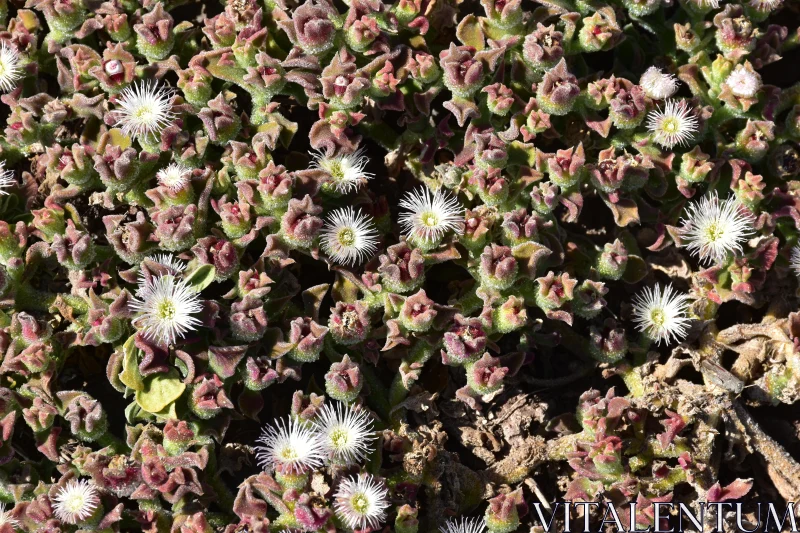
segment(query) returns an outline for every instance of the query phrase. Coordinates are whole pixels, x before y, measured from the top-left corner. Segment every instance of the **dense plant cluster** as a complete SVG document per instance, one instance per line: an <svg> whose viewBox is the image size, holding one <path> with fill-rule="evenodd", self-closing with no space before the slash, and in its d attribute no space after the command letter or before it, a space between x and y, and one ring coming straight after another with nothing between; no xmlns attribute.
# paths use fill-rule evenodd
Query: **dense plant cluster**
<svg viewBox="0 0 800 533"><path fill-rule="evenodd" d="M631 501L639 504L636 526L654 526L653 502L737 501L756 490L746 471L721 468L720 455L789 461L759 481L788 500L800 493L799 485L774 477L799 466L749 418L743 402L773 410L800 400L800 320L795 293L800 272L800 91L798 6L787 0L408 0L202 0L0 0L0 101L5 125L0 150L0 532L134 531L183 533L297 531L505 533L530 529L532 503L550 500L611 501L624 517Z"/></svg>

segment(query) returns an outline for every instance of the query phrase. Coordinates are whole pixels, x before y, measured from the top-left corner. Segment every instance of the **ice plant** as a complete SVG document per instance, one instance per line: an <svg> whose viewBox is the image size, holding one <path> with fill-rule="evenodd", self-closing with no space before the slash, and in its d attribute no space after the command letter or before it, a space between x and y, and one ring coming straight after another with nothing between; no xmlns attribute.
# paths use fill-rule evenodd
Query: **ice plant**
<svg viewBox="0 0 800 533"><path fill-rule="evenodd" d="M472 518L462 517L458 519L450 519L442 526L439 529L441 533L482 533L486 530L485 523L483 518L474 517Z"/></svg>
<svg viewBox="0 0 800 533"><path fill-rule="evenodd" d="M12 516L13 507L12 505L12 509L6 510L5 505L0 502L0 530L2 530L3 526L9 526L13 532L16 529L21 527L21 523Z"/></svg>
<svg viewBox="0 0 800 533"><path fill-rule="evenodd" d="M759 74L743 65L737 65L736 67L726 79L725 84L729 86L733 94L740 97L751 98L761 89L762 85L761 78Z"/></svg>
<svg viewBox="0 0 800 533"><path fill-rule="evenodd" d="M763 12L770 12L775 10L779 8L783 4L783 0L750 0L748 3L749 6L756 10Z"/></svg>
<svg viewBox="0 0 800 533"><path fill-rule="evenodd" d="M383 484L377 480L370 474L360 474L356 477L351 477L342 480L334 496L334 506L336 514L349 528L362 530L368 528L375 530L382 525L386 517L386 510L389 506L388 491Z"/></svg>
<svg viewBox="0 0 800 533"><path fill-rule="evenodd" d="M324 450L319 436L312 426L303 424L291 417L277 419L274 423L264 427L257 441L259 445L255 447L258 463L265 470L274 470L286 475L302 475L313 469L323 466Z"/></svg>
<svg viewBox="0 0 800 533"><path fill-rule="evenodd" d="M172 110L172 91L158 82L151 80L126 87L117 98L117 108L112 112L123 132L132 138L153 137L161 133L176 118Z"/></svg>
<svg viewBox="0 0 800 533"><path fill-rule="evenodd" d="M651 66L643 73L640 79L640 85L644 90L646 95L655 100L664 100L671 97L678 90L678 80L671 74L665 73L657 67Z"/></svg>
<svg viewBox="0 0 800 533"><path fill-rule="evenodd" d="M13 45L9 44L5 41L0 42L0 90L7 92L13 90L16 86L18 81L23 77L22 72L21 59L19 53Z"/></svg>
<svg viewBox="0 0 800 533"><path fill-rule="evenodd" d="M8 195L9 193L6 189L10 188L18 184L15 178L14 171L5 169L5 162L0 162L0 195Z"/></svg>
<svg viewBox="0 0 800 533"><path fill-rule="evenodd" d="M169 190L175 192L184 189L190 181L192 169L180 163L173 162L158 172L156 176L158 183Z"/></svg>
<svg viewBox="0 0 800 533"><path fill-rule="evenodd" d="M730 255L743 252L742 245L754 232L752 225L752 218L734 196L722 201L715 192L706 195L698 201L689 204L680 237L685 241L687 249L694 255L699 256L701 262L708 264L722 264Z"/></svg>
<svg viewBox="0 0 800 533"><path fill-rule="evenodd" d="M326 403L314 419L314 426L319 435L321 443L327 457L334 463L347 465L359 463L365 459L375 438L371 417L368 411L364 409L357 409L337 401L335 405L331 403Z"/></svg>
<svg viewBox="0 0 800 533"><path fill-rule="evenodd" d="M372 256L377 250L378 234L370 217L360 210L356 211L351 207L337 209L328 215L321 231L320 238L322 248L334 262L349 265L355 265L362 262Z"/></svg>
<svg viewBox="0 0 800 533"><path fill-rule="evenodd" d="M355 191L374 175L364 170L370 159L364 154L365 149L363 147L352 153L340 154L332 157L321 151L314 152L311 168L322 170L330 176L330 187L339 194L346 194Z"/></svg>
<svg viewBox="0 0 800 533"><path fill-rule="evenodd" d="M791 248L790 259L790 265L796 276L800 279L800 243Z"/></svg>
<svg viewBox="0 0 800 533"><path fill-rule="evenodd" d="M93 514L100 504L100 500L97 490L91 481L85 479L81 480L73 479L66 483L57 493L53 499L53 509L58 519L69 524L77 524L88 519Z"/></svg>
<svg viewBox="0 0 800 533"><path fill-rule="evenodd" d="M657 109L650 112L647 117L647 127L651 134L653 141L667 149L671 149L677 145L686 145L694 138L694 134L698 131L698 121L685 101L681 100L668 100L665 104L663 109Z"/></svg>
<svg viewBox="0 0 800 533"><path fill-rule="evenodd" d="M192 315L200 312L202 305L198 295L185 280L177 278L170 274L164 274L149 280L143 280L137 290L137 297L131 300L130 307L137 314L133 322L136 327L141 329L146 338L165 344L171 344L199 326L201 322Z"/></svg>
<svg viewBox="0 0 800 533"><path fill-rule="evenodd" d="M408 191L399 204L403 211L398 219L406 236L416 244L426 247L432 247L438 244L447 232L453 231L457 234L463 233L464 229L463 208L455 197L448 192L441 190L434 192L423 186L413 191Z"/></svg>
<svg viewBox="0 0 800 533"><path fill-rule="evenodd" d="M176 275L182 273L186 268L186 263L177 258L172 255L165 253L158 253L146 258L149 260L167 269L171 274Z"/></svg>
<svg viewBox="0 0 800 533"><path fill-rule="evenodd" d="M659 285L645 289L636 296L633 301L633 316L637 329L643 333L646 337L657 344L681 341L686 336L690 319L687 315L689 296L678 293L670 284L663 288Z"/></svg>

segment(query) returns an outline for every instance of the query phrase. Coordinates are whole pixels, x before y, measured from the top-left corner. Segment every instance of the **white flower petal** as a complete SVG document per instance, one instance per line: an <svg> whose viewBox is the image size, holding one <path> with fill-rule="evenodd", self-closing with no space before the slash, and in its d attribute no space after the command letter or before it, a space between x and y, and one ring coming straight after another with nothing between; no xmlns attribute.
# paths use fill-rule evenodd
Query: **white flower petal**
<svg viewBox="0 0 800 533"><path fill-rule="evenodd" d="M691 109L684 100L667 100L663 110L657 109L650 112L647 118L647 127L650 131L654 142L668 149L672 149L676 145L685 145L694 139L694 135L698 130L698 120L693 114Z"/></svg>
<svg viewBox="0 0 800 533"><path fill-rule="evenodd" d="M331 259L338 263L354 265L361 262L370 257L377 251L378 234L369 216L360 211L356 211L351 207L336 209L329 215L321 231L321 246Z"/></svg>
<svg viewBox="0 0 800 533"><path fill-rule="evenodd" d="M287 419L280 418L276 420L275 425L269 425L264 428L261 435L257 441L261 444L255 447L258 464L267 471L278 467L284 474L299 474L323 466L323 448L318 435L310 425L301 425L292 416Z"/></svg>
<svg viewBox="0 0 800 533"><path fill-rule="evenodd" d="M663 289L657 284L654 288L647 288L633 299L633 314L637 329L641 331L649 338L659 344L663 342L680 341L686 336L690 319L687 314L689 296L677 293L670 284Z"/></svg>
<svg viewBox="0 0 800 533"><path fill-rule="evenodd" d="M335 407L327 402L320 411L314 421L315 427L326 455L333 461L342 464L353 464L361 462L369 453L371 444L376 438L372 425L372 420L368 411L362 409L356 410L345 404L337 402Z"/></svg>
<svg viewBox="0 0 800 533"><path fill-rule="evenodd" d="M386 519L386 510L389 506L388 495L388 490L370 474L359 474L357 478L353 477L342 480L334 497L335 501L334 506L335 512L344 523L352 529L362 529L369 528L374 530L380 527Z"/></svg>
<svg viewBox="0 0 800 533"><path fill-rule="evenodd" d="M423 186L414 191L409 191L398 204L406 211L398 217L405 235L430 243L437 243L449 230L461 235L464 230L463 208L455 197L445 191L440 190L433 193L427 188Z"/></svg>
<svg viewBox="0 0 800 533"><path fill-rule="evenodd" d="M136 298L131 299L130 308L138 314L133 322L136 327L141 329L146 338L168 344L174 343L178 338L183 338L187 332L194 330L201 325L201 321L191 315L202 311L202 305L197 293L182 279L177 279L173 275L167 274L152 279L148 282L140 278L140 285L136 293Z"/></svg>
<svg viewBox="0 0 800 533"><path fill-rule="evenodd" d="M100 503L99 496L96 489L92 483L87 480L81 480L71 479L65 486L61 488L53 499L53 508L58 519L69 524L75 524L90 517Z"/></svg>
<svg viewBox="0 0 800 533"><path fill-rule="evenodd" d="M731 197L724 201L720 201L716 193L712 193L691 204L687 208L687 216L683 221L684 227L681 232L681 236L687 243L687 249L694 255L698 255L702 263L711 264L719 264L725 261L729 254L742 253L742 244L754 232L751 218L735 197Z"/></svg>

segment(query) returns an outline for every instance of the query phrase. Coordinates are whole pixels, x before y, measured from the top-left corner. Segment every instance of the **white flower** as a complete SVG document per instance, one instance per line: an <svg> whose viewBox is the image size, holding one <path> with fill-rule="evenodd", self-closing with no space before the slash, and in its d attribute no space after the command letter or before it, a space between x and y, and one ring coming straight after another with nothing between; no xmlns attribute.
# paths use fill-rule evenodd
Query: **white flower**
<svg viewBox="0 0 800 533"><path fill-rule="evenodd" d="M335 462L342 464L352 464L361 462L369 453L371 443L375 438L371 417L365 409L356 410L342 403L337 402L335 407L330 404L325 404L313 422L320 437L321 444L327 456Z"/></svg>
<svg viewBox="0 0 800 533"><path fill-rule="evenodd" d="M483 533L485 530L485 523L483 518L463 518L457 520L455 519L448 520L440 529L441 533Z"/></svg>
<svg viewBox="0 0 800 533"><path fill-rule="evenodd" d="M352 207L336 209L329 215L321 231L321 244L326 253L335 261L340 263L354 265L373 255L377 249L378 234L369 216L360 211L356 212Z"/></svg>
<svg viewBox="0 0 800 533"><path fill-rule="evenodd" d="M700 7L707 8L709 7L714 9L718 9L720 6L719 0L695 0Z"/></svg>
<svg viewBox="0 0 800 533"><path fill-rule="evenodd" d="M5 162L0 162L0 195L6 195L10 194L4 189L17 185L17 182L14 176L14 170L5 170Z"/></svg>
<svg viewBox="0 0 800 533"><path fill-rule="evenodd" d="M428 188L423 186L416 190L408 192L398 205L406 211L399 218L405 235L429 243L436 243L449 231L453 231L459 234L463 233L464 228L463 213L463 208L455 197L442 190L432 193Z"/></svg>
<svg viewBox="0 0 800 533"><path fill-rule="evenodd" d="M672 96L677 90L678 86L678 82L674 75L662 72L659 68L652 66L644 72L640 79L640 84L647 95L651 98L657 100L663 100Z"/></svg>
<svg viewBox="0 0 800 533"><path fill-rule="evenodd" d="M141 136L150 135L158 135L172 122L175 116L172 110L172 92L168 87L159 86L158 82L152 80L126 87L118 98L117 103L120 107L112 112L117 120L121 125L123 133L134 139Z"/></svg>
<svg viewBox="0 0 800 533"><path fill-rule="evenodd" d="M325 171L332 177L333 182L333 186L338 193L345 194L357 190L360 185L373 177L373 174L364 170L369 161L368 157L364 155L363 147L351 154L344 154L333 157L329 157L322 151L313 152L313 161L311 167Z"/></svg>
<svg viewBox="0 0 800 533"><path fill-rule="evenodd" d="M670 284L662 290L657 284L654 288L648 288L634 298L633 303L634 321L638 330L643 332L646 336L659 344L664 341L668 343L672 341L679 341L685 338L690 320L686 315L689 296L677 293Z"/></svg>
<svg viewBox="0 0 800 533"><path fill-rule="evenodd" d="M388 490L370 474L359 474L357 478L353 477L342 480L334 497L335 501L334 506L336 513L345 524L352 529L377 529L382 525L386 517L386 510L389 505L388 498Z"/></svg>
<svg viewBox="0 0 800 533"><path fill-rule="evenodd" d="M16 87L17 83L22 77L22 68L20 64L20 56L17 50L3 41L0 45L0 91L8 92L12 90Z"/></svg>
<svg viewBox="0 0 800 533"><path fill-rule="evenodd" d="M800 244L796 244L791 251L790 261L790 265L796 275L800 278Z"/></svg>
<svg viewBox="0 0 800 533"><path fill-rule="evenodd" d="M783 0L750 0L749 5L754 9L764 12L770 12L775 10L783 4Z"/></svg>
<svg viewBox="0 0 800 533"><path fill-rule="evenodd" d="M277 468L284 474L301 474L319 467L323 465L323 450L319 437L311 426L302 425L290 416L287 422L284 418L277 419L275 425L269 425L264 428L258 441L262 445L256 446L256 455L259 465L266 470Z"/></svg>
<svg viewBox="0 0 800 533"><path fill-rule="evenodd" d="M181 190L190 182L192 169L180 163L173 163L158 171L157 176L156 175L159 184L174 192Z"/></svg>
<svg viewBox="0 0 800 533"><path fill-rule="evenodd" d="M650 112L647 118L647 128L651 131L654 142L668 149L672 148L676 145L684 145L693 140L693 136L698 130L698 120L692 113L691 108L682 100L668 100L663 110L657 109Z"/></svg>
<svg viewBox="0 0 800 533"><path fill-rule="evenodd" d="M165 268L174 275L180 274L185 270L186 266L185 262L169 254L163 253L158 253L147 257L147 259Z"/></svg>
<svg viewBox="0 0 800 533"><path fill-rule="evenodd" d="M96 489L89 481L72 479L64 487L60 488L53 500L53 507L57 518L63 522L71 524L76 524L80 521L88 519L101 503Z"/></svg>
<svg viewBox="0 0 800 533"><path fill-rule="evenodd" d="M730 87L732 94L740 97L751 98L761 89L762 83L760 75L754 71L745 67L745 65L738 65L728 77L724 83Z"/></svg>
<svg viewBox="0 0 800 533"><path fill-rule="evenodd" d="M202 323L192 315L201 311L202 306L197 293L189 286L185 280L180 280L171 275L167 274L152 278L149 282L145 281L139 287L136 294L138 298L132 298L130 306L138 315L133 322L135 326L142 329L145 337L169 344L175 342L177 338L183 338L187 332L195 329Z"/></svg>
<svg viewBox="0 0 800 533"><path fill-rule="evenodd" d="M12 530L16 529L21 527L21 523L12 517L13 508L7 511L4 504L0 503L0 528L5 525L10 525Z"/></svg>
<svg viewBox="0 0 800 533"><path fill-rule="evenodd" d="M720 201L716 193L705 195L700 201L690 204L687 208L687 216L682 222L684 226L680 235L687 243L687 249L694 255L698 255L703 263L722 263L730 253L742 253L742 244L754 231L752 227L752 219L735 197L731 197L724 201Z"/></svg>

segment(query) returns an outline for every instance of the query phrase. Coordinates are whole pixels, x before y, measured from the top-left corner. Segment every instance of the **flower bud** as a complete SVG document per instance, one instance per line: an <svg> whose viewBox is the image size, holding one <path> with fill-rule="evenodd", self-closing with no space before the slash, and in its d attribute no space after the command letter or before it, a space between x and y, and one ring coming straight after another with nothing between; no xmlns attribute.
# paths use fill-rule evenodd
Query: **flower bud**
<svg viewBox="0 0 800 533"><path fill-rule="evenodd" d="M454 96L468 100L473 94L481 88L484 76L483 64L474 57L476 50L468 46L457 46L450 42L450 47L440 53L440 65L444 74L443 80L445 85Z"/></svg>
<svg viewBox="0 0 800 533"><path fill-rule="evenodd" d="M187 206L174 206L161 210L156 210L152 215L153 222L156 224L155 235L158 240L160 248L174 252L182 251L190 247L195 242L194 235L194 225L198 210L196 205L192 204Z"/></svg>
<svg viewBox="0 0 800 533"><path fill-rule="evenodd" d="M459 242L469 249L477 251L482 250L486 245L491 234L491 230L495 221L495 214L492 209L486 206L479 206L474 210L466 209L465 216L464 233L459 238Z"/></svg>
<svg viewBox="0 0 800 533"><path fill-rule="evenodd" d="M527 322L527 313L525 304L523 299L512 295L499 307L492 312L492 320L494 329L501 333L507 333L522 328Z"/></svg>
<svg viewBox="0 0 800 533"><path fill-rule="evenodd" d="M514 103L514 94L511 89L500 83L496 83L485 87L480 91L487 94L487 106L490 112L498 116L506 116L510 110Z"/></svg>
<svg viewBox="0 0 800 533"><path fill-rule="evenodd" d="M310 248L322 227L323 223L322 219L317 216L322 213L322 207L315 205L310 196L306 195L302 200L294 199L290 200L288 204L288 209L282 218L281 223L281 231L282 235L289 245L299 248Z"/></svg>
<svg viewBox="0 0 800 533"><path fill-rule="evenodd" d="M638 127L644 119L646 110L645 94L643 88L635 84L630 90L621 89L611 101L609 115L612 119L614 126L621 129L632 129Z"/></svg>
<svg viewBox="0 0 800 533"><path fill-rule="evenodd" d="M67 404L63 415L65 420L70 423L70 427L72 434L85 441L90 442L94 441L104 435L107 429L107 418L100 402L83 393L79 393L70 399ZM60 397L75 393L64 392L59 394Z"/></svg>
<svg viewBox="0 0 800 533"><path fill-rule="evenodd" d="M547 154L546 161L546 166L550 181L562 188L568 189L578 184L585 173L585 153L582 142L577 147L573 147L557 150L556 154Z"/></svg>
<svg viewBox="0 0 800 533"><path fill-rule="evenodd" d="M170 419L166 423L163 432L163 445L165 450L172 456L177 456L183 453L194 442L195 436L195 431L187 421Z"/></svg>
<svg viewBox="0 0 800 533"><path fill-rule="evenodd" d="M308 54L315 55L321 55L335 45L336 29L333 21L339 16L329 3L323 2L316 2L312 0L307 0L304 4L295 9L290 21L282 21L278 23L292 42Z"/></svg>
<svg viewBox="0 0 800 533"><path fill-rule="evenodd" d="M31 407L22 409L23 418L34 433L40 433L47 430L52 426L58 411L53 405L45 402L42 398L37 396L33 400Z"/></svg>
<svg viewBox="0 0 800 533"><path fill-rule="evenodd" d="M190 249L200 264L212 264L215 268L215 281L221 281L227 279L235 273L239 267L239 259L237 251L233 244L226 240L212 236L208 236L198 240L196 245Z"/></svg>
<svg viewBox="0 0 800 533"><path fill-rule="evenodd" d="M456 366L473 363L484 353L488 339L483 327L482 321L478 318L466 318L458 313L455 317L455 324L444 334L443 339L445 350L442 355L443 363Z"/></svg>
<svg viewBox="0 0 800 533"><path fill-rule="evenodd" d="M738 4L726 4L724 10L716 14L712 20L717 29L715 36L718 48L722 51L725 57L734 61L754 50L756 45L757 27L745 16L743 7Z"/></svg>
<svg viewBox="0 0 800 533"><path fill-rule="evenodd" d="M164 9L163 4L157 3L152 11L142 16L140 23L134 25L133 28L137 35L136 44L138 51L152 63L165 59L173 48L175 41L175 36L173 31L174 19Z"/></svg>
<svg viewBox="0 0 800 533"><path fill-rule="evenodd" d="M574 313L588 319L595 318L600 312L607 302L602 297L609 292L602 281L584 280L576 289L573 305Z"/></svg>
<svg viewBox="0 0 800 533"><path fill-rule="evenodd" d="M599 9L592 15L583 19L583 23L580 31L578 37L581 47L584 51L589 52L604 51L609 50L621 41L622 37L622 30L619 26L613 8L608 7Z"/></svg>
<svg viewBox="0 0 800 533"><path fill-rule="evenodd" d="M321 326L310 318L306 317L297 317L290 324L290 328L289 341L293 346L288 356L295 361L303 363L316 361L319 357L328 328Z"/></svg>
<svg viewBox="0 0 800 533"><path fill-rule="evenodd" d="M206 106L212 95L212 89L211 84L213 80L213 76L204 68L192 65L192 61L190 61L189 68L177 71L178 78L177 85L183 93L185 99L188 103L201 108Z"/></svg>
<svg viewBox="0 0 800 533"><path fill-rule="evenodd" d="M710 172L714 169L714 165L709 155L704 153L697 144L691 151L682 154L679 175L679 176L690 183L700 183L705 181Z"/></svg>
<svg viewBox="0 0 800 533"><path fill-rule="evenodd" d="M419 332L426 332L432 327L434 319L437 315L436 305L426 294L425 290L420 290L413 295L406 298L400 311L400 320L404 327L410 331Z"/></svg>
<svg viewBox="0 0 800 533"><path fill-rule="evenodd" d="M278 380L279 376L277 372L272 366L272 361L267 355L261 355L255 357L251 356L246 358L243 374L243 381L246 388L253 391L260 391L267 388Z"/></svg>
<svg viewBox="0 0 800 533"><path fill-rule="evenodd" d="M760 161L766 155L769 148L769 143L775 139L775 124L771 121L756 121L748 119L746 126L736 135L736 147L743 158L752 163Z"/></svg>
<svg viewBox="0 0 800 533"><path fill-rule="evenodd" d="M379 257L380 265L377 270L381 275L381 283L388 290L394 293L406 293L416 289L422 285L425 279L424 260L421 252L417 248L412 249L406 241L387 247L386 253Z"/></svg>
<svg viewBox="0 0 800 533"><path fill-rule="evenodd" d="M212 200L212 206L219 215L221 219L221 226L227 237L234 240L247 234L250 230L252 226L250 207L247 203L227 201L227 198L224 196L218 200Z"/></svg>
<svg viewBox="0 0 800 533"><path fill-rule="evenodd" d="M346 403L352 403L357 398L363 387L361 372L357 364L351 361L349 356L345 354L341 362L333 363L328 373L325 374L325 383L326 393L333 399Z"/></svg>
<svg viewBox="0 0 800 533"><path fill-rule="evenodd" d="M624 273L628 262L628 253L623 243L618 238L612 243L605 243L603 251L598 258L596 268L601 277L612 280L620 280Z"/></svg>
<svg viewBox="0 0 800 533"><path fill-rule="evenodd" d="M490 533L509 533L516 530L520 524L520 515L527 514L527 506L523 500L522 489L520 488L508 494L501 494L489 500L489 506L486 511L485 516L485 523Z"/></svg>
<svg viewBox="0 0 800 533"><path fill-rule="evenodd" d="M217 97L208 101L207 106L201 109L197 116L202 121L209 138L218 145L224 146L230 141L234 139L241 129L241 121L234 109L230 104L224 93L220 93Z"/></svg>
<svg viewBox="0 0 800 533"><path fill-rule="evenodd" d="M556 115L560 116L565 115L571 111L575 101L580 92L577 82L577 78L568 71L565 59L561 59L561 61L554 67L546 72L542 81L537 87L536 99L538 104L543 111L551 115Z"/></svg>
<svg viewBox="0 0 800 533"><path fill-rule="evenodd" d="M555 30L555 25L545 26L537 21L536 29L528 34L525 38L523 46L523 59L527 65L536 70L543 71L551 68L557 64L564 56L563 42L563 32Z"/></svg>
<svg viewBox="0 0 800 533"><path fill-rule="evenodd" d="M498 391L503 385L503 381L509 370L508 368L501 366L500 359L491 356L485 352L480 359L466 367L467 373L467 384L471 390L480 395L487 395Z"/></svg>
<svg viewBox="0 0 800 533"><path fill-rule="evenodd" d="M481 283L489 288L497 290L504 290L510 287L516 281L518 270L517 260L512 256L511 249L505 246L500 246L493 243L486 247L480 258L480 262L479 271Z"/></svg>
<svg viewBox="0 0 800 533"><path fill-rule="evenodd" d="M267 215L273 212L285 210L291 198L292 190L292 177L282 165L276 165L271 161L259 172L257 180L249 180L236 183L240 199L253 207L257 215Z"/></svg>
<svg viewBox="0 0 800 533"><path fill-rule="evenodd" d="M235 340L246 342L255 342L263 337L267 329L268 321L264 305L260 298L250 296L246 296L241 300L236 302L231 305L230 322L231 334Z"/></svg>
<svg viewBox="0 0 800 533"><path fill-rule="evenodd" d="M398 508L394 529L395 533L418 533L419 524L418 515L418 509L407 504L405 504Z"/></svg>
<svg viewBox="0 0 800 533"><path fill-rule="evenodd" d="M67 225L64 235L55 235L51 247L57 258L60 264L71 270L79 270L84 268L90 264L94 258L95 254L94 244L89 233L76 228L74 223L71 219L67 221Z"/></svg>
<svg viewBox="0 0 800 533"><path fill-rule="evenodd" d="M127 217L123 215L107 215L102 218L106 231L106 239L112 246L119 257L129 264L136 264L142 261L146 255L154 246L150 238L153 234L154 226L147 221L144 212L138 211L134 221L125 222Z"/></svg>
<svg viewBox="0 0 800 533"><path fill-rule="evenodd" d="M611 319L606 319L603 324L602 328L590 325L589 340L590 355L598 361L605 363L613 364L624 358L627 352L628 346L624 328L618 327L616 320Z"/></svg>
<svg viewBox="0 0 800 533"><path fill-rule="evenodd" d="M196 377L191 386L191 394L189 400L189 406L192 412L201 419L208 420L213 418L223 411L221 409L233 409L234 406L227 396L223 386L222 380L215 374L205 374Z"/></svg>
<svg viewBox="0 0 800 533"><path fill-rule="evenodd" d="M558 205L559 193L559 189L557 185L549 182L540 182L533 186L530 194L531 200L531 204L534 210L543 215L547 215L551 213L554 208Z"/></svg>
<svg viewBox="0 0 800 533"><path fill-rule="evenodd" d="M537 289L535 299L538 306L544 310L551 310L559 308L565 303L573 299L574 295L574 290L577 284L577 280L570 278L569 273L563 273L557 276L550 270L547 275L536 279Z"/></svg>
<svg viewBox="0 0 800 533"><path fill-rule="evenodd" d="M347 346L357 344L365 340L370 330L370 321L367 306L361 301L357 301L352 304L340 301L336 303L335 307L332 309L328 324L329 330L334 339L338 344Z"/></svg>

